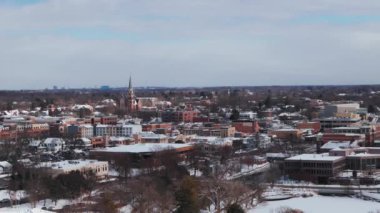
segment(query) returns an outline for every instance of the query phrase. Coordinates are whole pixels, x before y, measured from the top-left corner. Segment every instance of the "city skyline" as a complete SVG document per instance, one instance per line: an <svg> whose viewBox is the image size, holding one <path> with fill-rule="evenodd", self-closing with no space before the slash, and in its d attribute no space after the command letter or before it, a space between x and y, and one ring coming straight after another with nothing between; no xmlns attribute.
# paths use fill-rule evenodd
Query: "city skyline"
<svg viewBox="0 0 380 213"><path fill-rule="evenodd" d="M213 1L209 0L197 1L160 1L82 0L48 0L18 1L0 0L0 67L2 76L0 90L37 89L51 88L55 85L68 88L87 88L104 85L115 87L127 87L129 75L133 76L136 86L169 87L255 86L282 85L322 85L377 84L378 70L377 56L380 52L380 29L377 25L380 21L380 16L376 13L380 8L380 2L366 1L320 1L316 3L312 1L235 1L229 0Z"/></svg>

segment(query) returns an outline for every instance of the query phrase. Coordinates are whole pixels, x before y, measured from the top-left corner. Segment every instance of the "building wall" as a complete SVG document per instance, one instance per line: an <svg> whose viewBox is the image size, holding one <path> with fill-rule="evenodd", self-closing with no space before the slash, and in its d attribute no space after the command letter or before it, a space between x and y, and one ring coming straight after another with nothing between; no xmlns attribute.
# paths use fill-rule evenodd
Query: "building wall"
<svg viewBox="0 0 380 213"><path fill-rule="evenodd" d="M255 134L259 132L260 131L260 127L258 121L252 121L246 122L248 121L243 121L241 122L233 122L233 127L237 130L235 131L249 134Z"/></svg>
<svg viewBox="0 0 380 213"><path fill-rule="evenodd" d="M329 177L333 177L345 169L345 159L341 158L340 160L334 161L320 161L316 160L314 161L292 160L285 160L284 169L285 167L285 173L291 177L297 179L310 181L317 182L323 182L327 181Z"/></svg>
<svg viewBox="0 0 380 213"><path fill-rule="evenodd" d="M296 128L299 129L313 129L313 133L315 134L319 132L320 132L321 128L321 126L320 122L300 122L299 124L298 122Z"/></svg>
<svg viewBox="0 0 380 213"><path fill-rule="evenodd" d="M92 171L98 179L99 178L103 178L107 176L108 176L108 172L109 168L108 162L104 161L89 161L92 162L80 168L71 168L70 166L66 168L65 167L61 168L53 168L49 169L53 177L55 177L61 174L67 174L73 171L79 171L82 173L84 173ZM72 162L76 162L75 160L73 161L69 161Z"/></svg>

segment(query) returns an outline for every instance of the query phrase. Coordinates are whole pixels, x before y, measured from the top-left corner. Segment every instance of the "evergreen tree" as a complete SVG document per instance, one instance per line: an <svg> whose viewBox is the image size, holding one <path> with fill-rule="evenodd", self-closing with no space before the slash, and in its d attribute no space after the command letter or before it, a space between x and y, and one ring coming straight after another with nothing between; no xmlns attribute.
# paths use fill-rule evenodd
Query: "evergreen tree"
<svg viewBox="0 0 380 213"><path fill-rule="evenodd" d="M180 186L179 190L175 193L175 197L177 202L177 207L178 207L175 212L178 213L197 213L200 211L198 195L198 185L196 181L191 177L187 176L189 177L185 177Z"/></svg>

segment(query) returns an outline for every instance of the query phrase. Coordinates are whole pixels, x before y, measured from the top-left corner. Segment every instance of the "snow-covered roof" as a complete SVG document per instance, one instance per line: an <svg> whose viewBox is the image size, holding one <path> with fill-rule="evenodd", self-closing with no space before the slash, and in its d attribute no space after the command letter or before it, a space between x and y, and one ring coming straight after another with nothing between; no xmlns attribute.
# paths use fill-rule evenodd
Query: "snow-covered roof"
<svg viewBox="0 0 380 213"><path fill-rule="evenodd" d="M41 163L36 167L45 168L58 169L66 171L79 170L84 167L85 167L96 164L108 164L108 162L107 161L87 160L64 160L66 161L52 162L45 162Z"/></svg>
<svg viewBox="0 0 380 213"><path fill-rule="evenodd" d="M112 136L108 139L111 141L122 141L129 140L133 140L133 138L129 137L120 137Z"/></svg>
<svg viewBox="0 0 380 213"><path fill-rule="evenodd" d="M118 153L122 152L127 153L143 153L158 152L163 150L178 149L191 147L191 145L186 144L182 144L162 143L144 143L144 144L124 145L122 145L114 147L110 147L103 149L99 149L91 151L94 152L113 152Z"/></svg>
<svg viewBox="0 0 380 213"><path fill-rule="evenodd" d="M61 143L60 144L64 143L63 144L65 143L63 139L59 138L49 138L45 139L43 143L46 144L53 144L53 143L57 144Z"/></svg>
<svg viewBox="0 0 380 213"><path fill-rule="evenodd" d="M0 167L7 168L13 167L12 166L9 162L5 161L0 161Z"/></svg>
<svg viewBox="0 0 380 213"><path fill-rule="evenodd" d="M91 140L87 138L83 137L82 136L81 140L86 143L91 143Z"/></svg>
<svg viewBox="0 0 380 213"><path fill-rule="evenodd" d="M289 157L289 154L283 153L266 153L266 157L269 158L285 158Z"/></svg>
<svg viewBox="0 0 380 213"><path fill-rule="evenodd" d="M141 132L140 135L142 138L147 139L160 139L167 138L167 136L162 134L156 134L152 132Z"/></svg>
<svg viewBox="0 0 380 213"><path fill-rule="evenodd" d="M353 153L347 157L380 157L380 154L376 154L364 153Z"/></svg>
<svg viewBox="0 0 380 213"><path fill-rule="evenodd" d="M79 127L88 128L93 128L93 125L89 124L82 124L80 125L79 126Z"/></svg>
<svg viewBox="0 0 380 213"><path fill-rule="evenodd" d="M341 156L329 156L328 153L324 153L322 154L303 154L291 157L286 159L287 160L300 161L298 160L307 161L330 161L328 162L339 160L345 158Z"/></svg>
<svg viewBox="0 0 380 213"><path fill-rule="evenodd" d="M351 143L350 141L330 141L326 143L320 148L323 149L328 149L328 150L340 148L354 148L361 147L358 145L358 141L355 141Z"/></svg>
<svg viewBox="0 0 380 213"><path fill-rule="evenodd" d="M76 111L82 109L87 109L91 111L93 111L93 107L89 105L74 105L72 108L72 110Z"/></svg>
<svg viewBox="0 0 380 213"><path fill-rule="evenodd" d="M29 146L34 147L38 147L41 143L41 141L39 140L34 140L30 142L29 145Z"/></svg>

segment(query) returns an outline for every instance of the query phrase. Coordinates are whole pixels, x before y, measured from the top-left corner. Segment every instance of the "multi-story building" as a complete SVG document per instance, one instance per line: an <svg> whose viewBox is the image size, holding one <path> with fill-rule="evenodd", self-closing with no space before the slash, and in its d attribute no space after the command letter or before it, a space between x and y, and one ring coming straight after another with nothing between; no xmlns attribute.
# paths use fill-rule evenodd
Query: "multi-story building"
<svg viewBox="0 0 380 213"><path fill-rule="evenodd" d="M275 138L279 140L285 141L298 142L301 140L303 134L301 130L297 129L278 129L274 130L270 130L268 133L268 135Z"/></svg>
<svg viewBox="0 0 380 213"><path fill-rule="evenodd" d="M102 125L97 125L95 126L95 130L96 136L116 136L131 137L135 134L141 133L142 131L142 127L141 125L133 124L128 124L108 125L104 125L100 124Z"/></svg>
<svg viewBox="0 0 380 213"><path fill-rule="evenodd" d="M118 120L117 116L100 116L98 117L88 117L84 118L84 122L87 124L93 124L91 125L97 124L114 125L116 125L118 121Z"/></svg>
<svg viewBox="0 0 380 213"><path fill-rule="evenodd" d="M232 125L236 130L238 132L240 132L250 134L255 134L259 132L260 130L259 122L256 120L252 120L254 121L234 121Z"/></svg>
<svg viewBox="0 0 380 213"><path fill-rule="evenodd" d="M370 170L374 171L380 169L380 154L360 153L356 153L358 154L353 154L346 156L346 161L347 169L354 170L360 170L364 171L366 170Z"/></svg>
<svg viewBox="0 0 380 213"><path fill-rule="evenodd" d="M357 141L364 142L365 140L365 135L363 134L345 133L324 133L322 137L323 144L324 143L326 143L330 141Z"/></svg>
<svg viewBox="0 0 380 213"><path fill-rule="evenodd" d="M161 134L156 134L152 132L141 132L139 136L140 137L141 143L168 143L169 138L165 135Z"/></svg>
<svg viewBox="0 0 380 213"><path fill-rule="evenodd" d="M172 122L179 123L181 122L190 123L194 121L194 117L196 117L198 113L198 112L191 109L181 110L169 109L162 112L161 113L161 117L163 122Z"/></svg>
<svg viewBox="0 0 380 213"><path fill-rule="evenodd" d="M285 159L284 167L286 174L293 178L306 180L321 183L327 183L329 178L335 176L345 168L345 157L341 156L330 156L326 153L324 154L305 154L299 155Z"/></svg>
<svg viewBox="0 0 380 213"><path fill-rule="evenodd" d="M89 124L85 124L81 125L71 125L67 127L67 134L69 137L82 138L90 138L94 136L94 126Z"/></svg>
<svg viewBox="0 0 380 213"><path fill-rule="evenodd" d="M328 117L334 117L337 115L335 114L344 113L356 113L360 108L360 104L355 102L351 102L353 103L340 103L332 104L325 106L324 113L323 111L323 116Z"/></svg>
<svg viewBox="0 0 380 213"><path fill-rule="evenodd" d="M338 127L347 127L356 126L360 126L360 123L361 119L359 118L352 118L334 117L331 117L327 118L321 118L316 121L319 121L321 125L321 130L324 131L328 129L330 129Z"/></svg>
<svg viewBox="0 0 380 213"><path fill-rule="evenodd" d="M94 127L91 125L80 125L78 129L78 133L79 133L78 137L81 138L90 138L94 136Z"/></svg>
<svg viewBox="0 0 380 213"><path fill-rule="evenodd" d="M313 133L314 134L315 134L319 132L320 132L321 128L321 126L320 122L314 122L302 121L304 122L300 122L296 124L296 128L299 129L311 129Z"/></svg>
<svg viewBox="0 0 380 213"><path fill-rule="evenodd" d="M171 150L176 152L179 156L183 156L194 148L191 145L185 144L157 143L145 143L143 144L125 145L121 145L114 147L108 147L104 149L96 149L90 151L90 157L94 159L113 161L118 158L126 159L130 159L132 163L137 163L144 159L151 157L153 154L161 152L167 150Z"/></svg>
<svg viewBox="0 0 380 213"><path fill-rule="evenodd" d="M173 125L170 123L149 123L151 124L147 124L143 125L142 130L145 131L151 131L153 132L159 129L164 129L168 130L172 129Z"/></svg>
<svg viewBox="0 0 380 213"><path fill-rule="evenodd" d="M235 127L227 126L213 126L209 127L201 126L194 126L192 127L186 128L182 130L182 133L185 135L189 135L208 136L212 136L224 138L227 137L233 137L235 133Z"/></svg>

